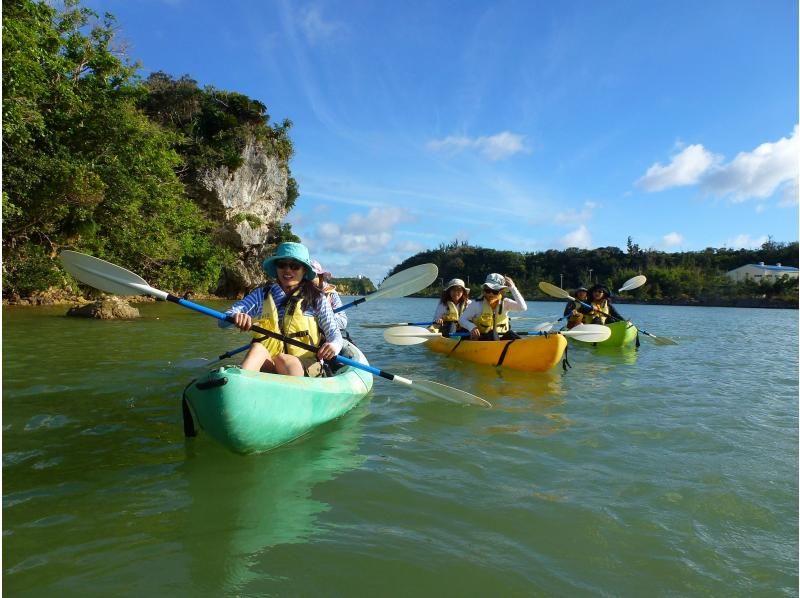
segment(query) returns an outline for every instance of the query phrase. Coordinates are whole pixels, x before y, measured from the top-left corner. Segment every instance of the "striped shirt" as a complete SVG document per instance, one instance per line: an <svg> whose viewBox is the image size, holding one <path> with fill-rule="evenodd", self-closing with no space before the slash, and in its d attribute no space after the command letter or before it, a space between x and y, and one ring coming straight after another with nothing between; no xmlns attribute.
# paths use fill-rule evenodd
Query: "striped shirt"
<svg viewBox="0 0 800 598"><path fill-rule="evenodd" d="M319 327L327 342L331 344L337 354L341 351L343 341L335 315L332 310L330 302L322 299L317 307L303 304L303 315L316 318ZM231 306L224 314L231 315L237 313L245 313L256 319L262 315L265 297L265 289L263 286L256 289L245 297ZM285 313L286 295L280 285L273 283L267 289L270 293L278 309L279 318L283 318ZM218 324L222 327L228 327L233 325L229 322L220 320Z"/></svg>
<svg viewBox="0 0 800 598"><path fill-rule="evenodd" d="M333 290L327 295L329 299L332 309L335 309L343 305L341 298L337 291ZM348 322L347 314L343 311L333 314L340 330L346 329Z"/></svg>

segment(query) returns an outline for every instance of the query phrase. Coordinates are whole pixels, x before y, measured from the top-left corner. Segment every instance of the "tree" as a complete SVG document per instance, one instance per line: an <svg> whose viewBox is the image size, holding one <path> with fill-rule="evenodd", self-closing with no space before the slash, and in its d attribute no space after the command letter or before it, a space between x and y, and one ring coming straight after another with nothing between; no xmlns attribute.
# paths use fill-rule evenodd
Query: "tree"
<svg viewBox="0 0 800 598"><path fill-rule="evenodd" d="M160 286L206 288L213 283L226 252L216 250L210 239L211 223L187 196L174 171L183 161L173 148L176 137L148 119L135 105L147 90L134 79L134 67L112 50L113 18L107 14L101 22L95 13L69 0L61 13L42 2L20 0L3 4L4 225L3 236L4 264L3 293L24 295L43 290L63 276L54 258L62 247L76 248L134 268Z"/></svg>

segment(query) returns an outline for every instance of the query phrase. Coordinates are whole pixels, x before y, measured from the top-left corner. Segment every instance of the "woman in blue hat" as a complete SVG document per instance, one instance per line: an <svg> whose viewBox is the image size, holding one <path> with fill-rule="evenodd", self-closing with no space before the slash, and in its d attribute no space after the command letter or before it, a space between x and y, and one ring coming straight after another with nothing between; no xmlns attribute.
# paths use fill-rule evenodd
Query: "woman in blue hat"
<svg viewBox="0 0 800 598"><path fill-rule="evenodd" d="M498 273L491 273L486 278L482 288L483 300L473 302L464 310L459 320L460 325L470 332L470 339L475 340L496 340L515 339L520 337L510 329L510 320L507 312L516 311L527 311L527 304L511 278ZM511 292L512 298L503 298L503 292L507 289Z"/></svg>
<svg viewBox="0 0 800 598"><path fill-rule="evenodd" d="M321 360L332 360L341 350L343 341L330 304L314 283L316 277L307 247L299 243L286 242L279 245L274 255L266 258L262 263L263 269L275 282L260 287L232 306L226 313L232 315L236 326L243 331L248 331L255 324L285 336L319 348L316 353L306 350L273 338L256 337L241 365L242 369L298 376L307 375L309 367Z"/></svg>

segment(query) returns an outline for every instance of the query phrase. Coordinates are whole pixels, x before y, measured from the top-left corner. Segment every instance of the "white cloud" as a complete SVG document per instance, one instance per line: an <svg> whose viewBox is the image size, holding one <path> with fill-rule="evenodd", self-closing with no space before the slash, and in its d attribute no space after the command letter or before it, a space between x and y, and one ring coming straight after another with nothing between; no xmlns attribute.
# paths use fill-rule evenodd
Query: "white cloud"
<svg viewBox="0 0 800 598"><path fill-rule="evenodd" d="M786 183L779 205L781 207L797 207L800 203L800 181L796 178L787 184Z"/></svg>
<svg viewBox="0 0 800 598"><path fill-rule="evenodd" d="M311 7L306 9L299 14L299 25L305 37L309 43L313 45L330 39L346 29L342 23L331 20L326 20L319 9L315 7Z"/></svg>
<svg viewBox="0 0 800 598"><path fill-rule="evenodd" d="M663 243L665 247L673 247L681 245L684 241L684 237L680 234L676 232L671 232L663 237Z"/></svg>
<svg viewBox="0 0 800 598"><path fill-rule="evenodd" d="M465 136L449 136L442 139L435 139L428 142L426 146L429 151L454 153L468 150L475 150L488 160L495 161L510 157L517 153L530 151L524 144L524 136L504 131L495 135L472 138Z"/></svg>
<svg viewBox="0 0 800 598"><path fill-rule="evenodd" d="M575 230L561 237L557 242L559 247L564 248L572 247L583 248L589 248L592 242L590 233L585 225L582 225Z"/></svg>
<svg viewBox="0 0 800 598"><path fill-rule="evenodd" d="M646 174L637 181L636 185L650 192L660 191L672 187L696 184L700 179L720 158L708 151L700 143L689 146L673 157L669 165L664 166L659 163L654 164L647 170Z"/></svg>
<svg viewBox="0 0 800 598"><path fill-rule="evenodd" d="M386 249L392 240L395 227L399 224L411 219L407 211L396 207L371 208L366 214L352 214L345 223L341 225L331 222L321 223L312 235L321 249L334 253L356 253L375 254Z"/></svg>
<svg viewBox="0 0 800 598"><path fill-rule="evenodd" d="M414 254L419 253L425 250L426 248L425 246L419 243L411 241L405 241L397 244L395 247L395 251L405 254Z"/></svg>
<svg viewBox="0 0 800 598"><path fill-rule="evenodd" d="M766 235L759 237L752 237L748 234L741 234L734 238L726 241L723 246L733 249L745 248L746 249L753 249L760 248L768 240L768 236Z"/></svg>
<svg viewBox="0 0 800 598"><path fill-rule="evenodd" d="M735 204L751 199L766 199L781 190L780 207L793 207L798 205L798 192L800 177L800 127L795 125L792 134L777 141L763 143L750 152L741 152L729 163L722 163L722 158L698 144L688 146L673 158L669 165L654 164L635 184L649 192L659 191L672 187L698 184L704 192L720 197L728 196Z"/></svg>
<svg viewBox="0 0 800 598"><path fill-rule="evenodd" d="M593 202L585 202L582 210L570 209L556 214L554 221L556 224L563 225L583 224L590 220L592 215L592 211L597 205Z"/></svg>
<svg viewBox="0 0 800 598"><path fill-rule="evenodd" d="M781 186L785 184L796 189L798 178L798 161L800 157L800 139L797 125L790 136L782 138L774 143L763 143L751 152L741 152L729 163L713 169L702 183L702 188L715 195L721 196L730 195L735 204L750 199L763 199L769 197Z"/></svg>

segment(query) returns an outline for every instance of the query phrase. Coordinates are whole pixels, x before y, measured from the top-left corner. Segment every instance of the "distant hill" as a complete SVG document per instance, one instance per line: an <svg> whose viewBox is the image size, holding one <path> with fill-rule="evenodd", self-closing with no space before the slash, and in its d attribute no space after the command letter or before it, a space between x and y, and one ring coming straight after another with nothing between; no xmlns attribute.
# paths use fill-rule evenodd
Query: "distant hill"
<svg viewBox="0 0 800 598"><path fill-rule="evenodd" d="M471 296L477 296L487 273L496 272L510 276L527 299L546 299L537 286L540 281L547 281L570 291L581 285L589 286L593 283L603 283L613 290L617 289L627 280L638 274L646 274L648 281L644 286L624 295L636 301L668 303L693 303L722 305L757 302L764 303L777 302L780 306L797 307L798 295L798 280L785 280L772 284L758 284L750 281L736 285L725 276L726 272L745 264L763 262L769 264L798 265L798 242L780 243L770 239L757 250L707 248L702 251L671 253L650 249L641 249L629 236L626 251L611 246L593 249L573 248L526 253L478 247L458 241L416 254L395 267L389 274L423 263L435 263L439 269L439 280L419 296L439 296L444 282L455 277L463 279L471 289Z"/></svg>

